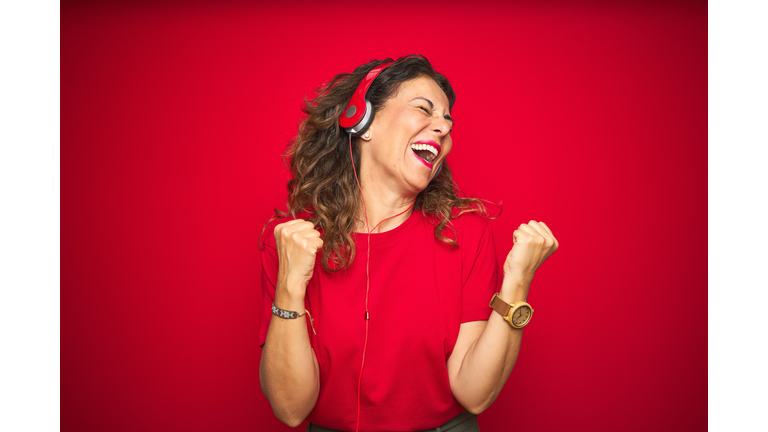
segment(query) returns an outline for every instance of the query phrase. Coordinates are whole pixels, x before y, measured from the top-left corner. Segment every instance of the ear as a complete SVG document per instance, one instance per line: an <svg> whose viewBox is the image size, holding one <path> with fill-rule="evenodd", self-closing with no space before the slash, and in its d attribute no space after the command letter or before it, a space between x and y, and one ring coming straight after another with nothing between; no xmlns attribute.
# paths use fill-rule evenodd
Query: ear
<svg viewBox="0 0 768 432"><path fill-rule="evenodd" d="M372 140L372 135L371 127L370 127L359 137L363 140L368 142Z"/></svg>

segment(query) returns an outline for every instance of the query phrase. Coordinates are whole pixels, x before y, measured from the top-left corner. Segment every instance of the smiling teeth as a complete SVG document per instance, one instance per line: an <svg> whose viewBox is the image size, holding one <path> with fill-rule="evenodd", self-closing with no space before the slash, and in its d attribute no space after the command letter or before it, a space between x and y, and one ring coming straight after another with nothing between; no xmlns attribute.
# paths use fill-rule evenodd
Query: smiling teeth
<svg viewBox="0 0 768 432"><path fill-rule="evenodd" d="M411 147L414 150L426 150L433 154L433 155L426 160L430 162L436 158L438 154L437 150L432 146L431 145L423 144L412 144Z"/></svg>
<svg viewBox="0 0 768 432"><path fill-rule="evenodd" d="M425 144L413 144L412 143L411 148L415 150L426 150L430 151L433 155L437 156L438 152L437 151L433 146Z"/></svg>

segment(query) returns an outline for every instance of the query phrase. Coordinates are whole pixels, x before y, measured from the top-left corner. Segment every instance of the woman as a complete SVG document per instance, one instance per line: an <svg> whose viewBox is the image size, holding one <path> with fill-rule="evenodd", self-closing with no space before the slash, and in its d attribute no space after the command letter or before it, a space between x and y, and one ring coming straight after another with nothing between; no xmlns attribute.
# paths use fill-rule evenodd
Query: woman
<svg viewBox="0 0 768 432"><path fill-rule="evenodd" d="M293 178L288 184L290 220L269 223L262 258L265 313L260 340L263 350L260 368L261 386L279 420L295 428L306 418L311 422L308 430L377 431L478 430L475 417L492 403L506 382L518 355L523 327L532 311L525 301L535 271L559 245L544 222L531 221L514 231L514 245L500 271L484 206L478 199L458 197L446 159L452 148L450 111L456 97L449 82L422 56L408 56L401 59L369 62L349 74L339 74L307 103L298 134L286 153ZM368 122L351 126L349 116L368 114ZM510 304L514 305L515 317L511 319Z"/></svg>

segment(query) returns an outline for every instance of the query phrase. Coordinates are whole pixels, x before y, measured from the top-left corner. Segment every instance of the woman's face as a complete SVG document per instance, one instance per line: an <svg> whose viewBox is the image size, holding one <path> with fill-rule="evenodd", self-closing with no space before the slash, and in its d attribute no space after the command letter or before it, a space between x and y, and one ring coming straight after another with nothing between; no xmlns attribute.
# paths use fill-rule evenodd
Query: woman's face
<svg viewBox="0 0 768 432"><path fill-rule="evenodd" d="M450 133L453 123L449 113L449 99L432 78L422 76L402 83L397 93L385 102L383 109L376 112L373 123L366 132L370 134L370 139L362 138L361 145L363 174L365 178L377 182L404 196L412 196L424 190L438 170L441 163L451 150L452 144Z"/></svg>

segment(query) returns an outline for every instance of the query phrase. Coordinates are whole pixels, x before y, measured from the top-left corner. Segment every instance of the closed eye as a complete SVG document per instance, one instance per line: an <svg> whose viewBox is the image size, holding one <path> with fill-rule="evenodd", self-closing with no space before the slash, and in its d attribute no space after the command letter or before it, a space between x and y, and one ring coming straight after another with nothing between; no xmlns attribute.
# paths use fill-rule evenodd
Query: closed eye
<svg viewBox="0 0 768 432"><path fill-rule="evenodd" d="M418 106L419 110L420 109L426 114L430 116L433 114L426 108L422 106ZM450 129L448 133L449 134L451 133L453 128ZM452 123L452 120L451 121Z"/></svg>

